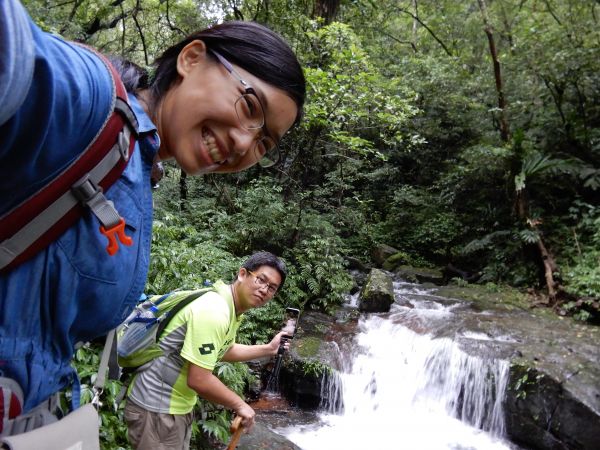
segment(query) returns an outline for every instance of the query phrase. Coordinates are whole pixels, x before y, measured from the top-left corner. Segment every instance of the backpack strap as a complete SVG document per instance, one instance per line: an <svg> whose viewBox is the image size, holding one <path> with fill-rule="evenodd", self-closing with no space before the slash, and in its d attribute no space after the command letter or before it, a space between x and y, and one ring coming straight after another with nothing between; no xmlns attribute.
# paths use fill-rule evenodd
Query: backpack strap
<svg viewBox="0 0 600 450"><path fill-rule="evenodd" d="M97 55L103 62L111 75L112 83L112 103L103 125L86 149L67 167L51 181L0 218L0 272L8 270L29 259L59 237L82 216L88 206L101 222L101 231L109 241L106 251L112 256L118 249L118 241L126 245L131 245L132 241L124 232L125 223L116 210L113 204L102 193L116 182L124 170L134 149L138 126L136 117L127 102L127 92L118 74L112 65L103 55L87 47Z"/></svg>
<svg viewBox="0 0 600 450"><path fill-rule="evenodd" d="M158 325L156 333L156 339L158 340L165 329L174 316L186 306L203 295L208 292L214 291L213 287L197 291L190 294L178 303L169 311L167 315ZM133 374L138 373L148 368L151 362L151 361L137 368L123 368L121 378L122 386L119 392L115 397L115 404L119 406L127 394L128 388L133 378ZM155 302L157 305L175 292L168 293L170 294L165 294Z"/></svg>
<svg viewBox="0 0 600 450"><path fill-rule="evenodd" d="M208 292L212 292L212 289L202 289L189 295L175 305L169 312L166 318L159 323L157 330L156 336L158 340L163 332L167 326L177 313L190 303Z"/></svg>

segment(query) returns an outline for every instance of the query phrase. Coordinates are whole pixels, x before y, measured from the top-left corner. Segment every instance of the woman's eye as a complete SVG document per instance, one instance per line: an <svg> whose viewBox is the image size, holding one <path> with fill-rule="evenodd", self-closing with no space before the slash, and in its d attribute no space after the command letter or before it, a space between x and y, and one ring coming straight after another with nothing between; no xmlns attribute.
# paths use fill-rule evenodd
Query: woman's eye
<svg viewBox="0 0 600 450"><path fill-rule="evenodd" d="M244 96L248 110L250 116L253 116L255 113L257 108L256 107L256 106L249 95Z"/></svg>

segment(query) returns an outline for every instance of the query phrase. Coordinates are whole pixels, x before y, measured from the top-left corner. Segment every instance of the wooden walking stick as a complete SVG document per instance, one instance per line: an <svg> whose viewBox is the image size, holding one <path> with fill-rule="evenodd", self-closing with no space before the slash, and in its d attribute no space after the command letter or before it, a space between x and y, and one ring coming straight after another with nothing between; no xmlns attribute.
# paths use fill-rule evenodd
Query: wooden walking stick
<svg viewBox="0 0 600 450"><path fill-rule="evenodd" d="M241 424L242 420L242 416L237 416L232 422L230 429L232 436L229 444L226 450L235 450L244 428L243 428Z"/></svg>

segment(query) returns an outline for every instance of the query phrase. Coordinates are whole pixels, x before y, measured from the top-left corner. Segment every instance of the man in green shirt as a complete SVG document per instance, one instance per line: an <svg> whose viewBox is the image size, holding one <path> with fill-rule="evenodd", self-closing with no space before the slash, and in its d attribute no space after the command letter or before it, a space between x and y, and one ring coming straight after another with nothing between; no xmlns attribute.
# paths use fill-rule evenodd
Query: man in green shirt
<svg viewBox="0 0 600 450"><path fill-rule="evenodd" d="M244 345L235 343L235 336L245 311L265 305L283 285L286 277L286 268L282 260L269 252L258 252L248 258L239 270L235 280L230 286L220 281L215 283L214 290L203 295L186 306L174 316L158 339L163 355L153 360L136 375L130 386L125 411L129 440L135 449L188 449L191 437L191 424L193 420L193 409L198 395L211 402L223 405L242 417L242 425L249 430L254 422L255 412L247 403L218 379L212 372L218 361L239 362L277 354L283 332L278 333L267 345Z"/></svg>

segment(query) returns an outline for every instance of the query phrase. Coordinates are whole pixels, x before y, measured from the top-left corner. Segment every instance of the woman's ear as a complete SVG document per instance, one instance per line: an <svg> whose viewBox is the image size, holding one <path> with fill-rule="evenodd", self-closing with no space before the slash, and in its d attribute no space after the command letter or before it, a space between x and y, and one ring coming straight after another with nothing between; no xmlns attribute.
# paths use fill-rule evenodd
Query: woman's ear
<svg viewBox="0 0 600 450"><path fill-rule="evenodd" d="M181 77L185 77L188 74L200 64L205 63L207 59L207 48L205 44L202 40L194 40L186 45L180 52L177 59L177 69L178 73Z"/></svg>

